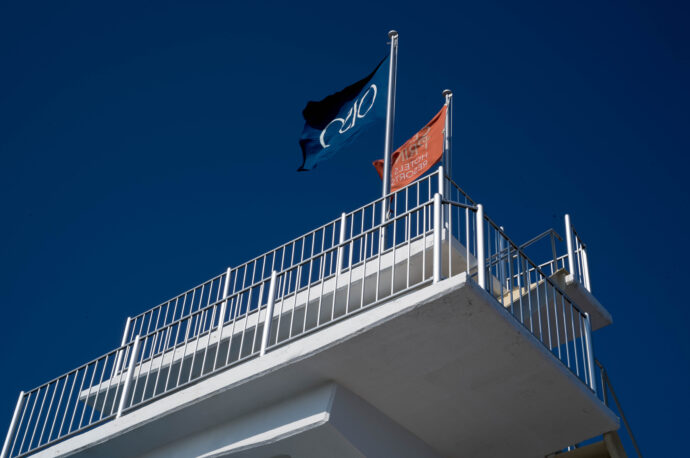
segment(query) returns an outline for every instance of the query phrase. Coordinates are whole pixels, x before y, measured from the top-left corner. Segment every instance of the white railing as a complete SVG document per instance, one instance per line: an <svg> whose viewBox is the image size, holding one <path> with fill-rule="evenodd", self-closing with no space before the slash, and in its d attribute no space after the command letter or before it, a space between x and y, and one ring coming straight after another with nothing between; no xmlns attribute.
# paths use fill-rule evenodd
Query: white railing
<svg viewBox="0 0 690 458"><path fill-rule="evenodd" d="M485 227L478 230L485 232L486 248L486 280L485 287L501 304L582 381L595 392L596 386L593 376L594 364L591 334L591 325L589 315L581 310L558 286L550 277L525 254L523 250L508 237L502 229L487 216L484 216Z"/></svg>
<svg viewBox="0 0 690 458"><path fill-rule="evenodd" d="M612 407L609 401L608 393L610 393L616 407L615 411L624 424L625 429L638 457L642 458L640 448L631 428L630 424L622 408L622 406L614 390L607 372L603 365L597 360L595 360L596 367L598 368L600 377L600 392L602 401L610 408Z"/></svg>
<svg viewBox="0 0 690 458"><path fill-rule="evenodd" d="M591 293L591 287L587 254L587 247L571 223L570 215L565 214L565 223L566 237L565 241L554 229L549 229L519 246L523 251L530 252L532 258L541 259L546 258L550 260L538 264L538 268L548 272L552 276L560 271L572 275L573 280L579 283ZM549 241L548 245L542 242Z"/></svg>
<svg viewBox="0 0 690 458"><path fill-rule="evenodd" d="M350 213L344 213L338 218L310 232L245 263L233 268L163 303L127 320L122 344L132 342L135 336L148 333L166 326L171 322L186 316L238 291L250 288L258 289L270 276L272 271L282 272L292 269L310 259L325 253L332 253L334 247L345 240L354 238L381 225L383 199L378 199ZM437 171L389 195L389 218L399 215L424 202L428 202L439 189L439 172ZM353 253L355 259L373 255L373 244L368 246L369 251L365 252L365 248L358 237L358 244ZM421 222L420 217L413 222L418 232ZM330 264L335 263L335 257L331 255Z"/></svg>
<svg viewBox="0 0 690 458"><path fill-rule="evenodd" d="M24 456L96 426L219 371L259 356L279 346L406 292L464 272L482 286L515 318L591 389L596 389L592 381L593 363L589 319L493 221L440 169L385 198L375 201L244 264L228 271L138 316L128 319L122 346L29 392L21 393L0 458ZM382 220L382 206L389 204L388 218Z"/></svg>

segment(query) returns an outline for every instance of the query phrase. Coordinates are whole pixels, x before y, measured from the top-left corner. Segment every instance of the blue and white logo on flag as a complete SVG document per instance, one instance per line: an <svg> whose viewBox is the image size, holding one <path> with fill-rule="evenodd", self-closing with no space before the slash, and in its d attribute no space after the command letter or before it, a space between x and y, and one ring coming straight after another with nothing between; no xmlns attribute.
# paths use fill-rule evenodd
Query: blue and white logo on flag
<svg viewBox="0 0 690 458"><path fill-rule="evenodd" d="M385 119L388 80L387 69L388 58L384 58L370 75L338 92L327 97L321 101L317 102L309 101L303 112L305 124L300 140L303 156L303 163L298 170L305 171L313 169L320 161L330 158L340 149L350 143L365 128L378 120Z"/></svg>

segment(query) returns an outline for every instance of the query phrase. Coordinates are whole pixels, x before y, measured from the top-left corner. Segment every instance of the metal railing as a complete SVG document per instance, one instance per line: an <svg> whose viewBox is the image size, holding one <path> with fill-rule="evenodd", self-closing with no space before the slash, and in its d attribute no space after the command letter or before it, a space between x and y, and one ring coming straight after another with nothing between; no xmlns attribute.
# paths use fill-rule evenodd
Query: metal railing
<svg viewBox="0 0 690 458"><path fill-rule="evenodd" d="M29 392L22 392L0 457L27 455L117 417L123 413L202 378L265 352L268 346L275 346L397 294L431 281L431 256L425 248L419 251L410 250L413 244L431 245L432 216L431 209L433 197L441 184L439 170L386 197L389 205L388 218L381 222L384 199L379 199L256 258L211 279L127 321L122 346ZM266 317L273 316L273 303L278 314L270 342ZM402 269L398 262L408 255L405 280L400 284Z"/></svg>
<svg viewBox="0 0 690 458"><path fill-rule="evenodd" d="M127 321L122 346L29 392L21 393L0 458L24 456L96 426L219 371L266 353L270 350L403 293L464 272L488 292L515 318L594 391L590 320L506 234L440 169L436 172L325 225L210 280ZM387 218L382 218L384 205L388 206Z"/></svg>
<svg viewBox="0 0 690 458"><path fill-rule="evenodd" d="M539 263L538 267L552 275L562 271L572 275L575 280L591 292L591 287L587 254L587 248L571 222L570 216L566 214L564 219L566 232L565 247L563 247L563 238L553 229L549 229L519 246L524 251L530 251L533 258L540 259L548 258L548 261ZM538 242L549 241L548 246Z"/></svg>
<svg viewBox="0 0 690 458"><path fill-rule="evenodd" d="M166 326L171 322L189 315L214 302L233 294L238 291L257 286L271 277L271 271L284 272L302 264L307 260L328 253L333 254L333 248L347 239L354 238L378 226L381 222L384 199L380 198L349 213L343 213L341 217L319 227L264 254L233 268L163 303L127 320L121 345L133 341L136 335L144 334ZM441 185L439 179L441 172L437 171L387 196L388 204L388 218L393 218L424 202L430 201ZM359 245L353 256L365 256L364 245ZM417 231L421 222L421 217L414 221ZM369 255L374 254L369 245ZM332 264L336 262L334 258L328 261ZM386 239L389 247L392 239Z"/></svg>
<svg viewBox="0 0 690 458"><path fill-rule="evenodd" d="M591 334L591 324L589 315L581 310L558 286L550 277L525 254L523 249L510 239L500 227L481 211L481 205L478 214L478 234L485 233L477 239L485 239L486 249L485 257L480 253L480 259L486 257L485 273L477 281L488 291L553 354L592 390L596 392L596 384L592 375L594 371L594 364ZM484 224L480 225L481 218Z"/></svg>
<svg viewBox="0 0 690 458"><path fill-rule="evenodd" d="M133 345L129 344L108 353L26 393L22 392L16 407L10 428L0 456L18 456L35 451L46 445L78 433L115 417L117 413L114 400L122 397L123 379L126 375L116 361L123 352L126 360L132 352ZM105 380L107 387L103 398L97 392L95 398L99 403L110 398L110 404L101 410L95 409L84 399L89 398L93 386L102 384ZM86 389L86 397L82 396Z"/></svg>
<svg viewBox="0 0 690 458"><path fill-rule="evenodd" d="M551 257L550 261L540 264L538 267L543 270L548 267L550 271L550 275L552 275L559 270L559 259L557 247L558 241L563 242L562 237L552 228L536 236L521 245L520 244L520 249L526 252L526 249L539 242L548 238L551 252Z"/></svg>
<svg viewBox="0 0 690 458"><path fill-rule="evenodd" d="M602 401L609 407L611 407L609 402L608 393L610 392L619 415L622 421L638 457L643 458L638 444L627 418L624 413L620 402L614 390L607 372L603 365L597 360L594 361L599 371L601 388L600 392Z"/></svg>

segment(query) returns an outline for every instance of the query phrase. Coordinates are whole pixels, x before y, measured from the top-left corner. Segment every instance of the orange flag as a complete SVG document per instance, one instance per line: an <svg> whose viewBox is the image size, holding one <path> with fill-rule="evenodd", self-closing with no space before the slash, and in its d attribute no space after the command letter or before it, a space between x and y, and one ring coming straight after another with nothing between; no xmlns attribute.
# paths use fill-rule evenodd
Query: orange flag
<svg viewBox="0 0 690 458"><path fill-rule="evenodd" d="M416 134L393 153L391 159L391 192L395 191L412 182L427 171L442 158L444 137L443 131L445 127L446 107L444 106L425 127ZM382 180L383 178L384 160L375 160L373 164Z"/></svg>

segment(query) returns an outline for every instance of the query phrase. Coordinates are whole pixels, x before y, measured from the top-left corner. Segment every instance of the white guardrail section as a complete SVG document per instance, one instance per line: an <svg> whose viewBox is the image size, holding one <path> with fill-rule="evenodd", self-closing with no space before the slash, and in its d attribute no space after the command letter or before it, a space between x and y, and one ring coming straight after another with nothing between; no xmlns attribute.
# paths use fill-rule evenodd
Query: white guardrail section
<svg viewBox="0 0 690 458"><path fill-rule="evenodd" d="M256 290L252 295L255 306L262 284L271 278L271 271L283 272L302 264L307 260L329 253L329 265L324 271L324 275L332 271L336 260L332 249L347 239L356 239L357 245L353 252L354 259L360 259L366 254L373 256L371 244L365 254L365 244L358 236L378 227L381 223L381 209L383 200L379 199L350 213L344 213L338 218L304 235L274 249L237 267L229 268L223 273L163 303L127 320L123 337L122 345L133 341L135 336L149 333L181 318L186 317L226 297L245 290ZM437 171L392 194L390 200L389 218L393 218L424 202L430 202L439 188ZM413 230L419 232L423 218L414 215ZM301 274L300 279L306 282L308 277Z"/></svg>
<svg viewBox="0 0 690 458"><path fill-rule="evenodd" d="M563 248L563 238L553 229L549 229L521 245L520 248L526 252L528 247L534 256L533 245L541 245L537 243L544 240L550 240L549 247L541 246L541 250L536 253L538 258L550 257L549 261L539 264L537 268L547 271L552 275L562 271L573 276L573 279L581 284L591 293L591 287L586 245L576 231L571 222L570 216L565 214L565 227L566 233L565 248ZM550 249L550 256L545 255ZM559 256L558 252L565 252Z"/></svg>
<svg viewBox="0 0 690 458"><path fill-rule="evenodd" d="M103 423L212 374L242 362L393 297L466 271L593 391L593 362L589 320L551 281L458 186L444 177L441 169L386 197L390 209L386 221L380 221L384 199L379 199L282 246L214 278L128 321L122 346L32 390L20 394L0 458L25 456Z"/></svg>

